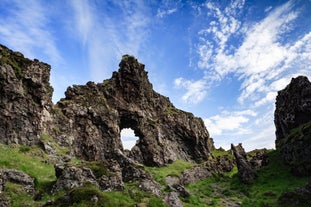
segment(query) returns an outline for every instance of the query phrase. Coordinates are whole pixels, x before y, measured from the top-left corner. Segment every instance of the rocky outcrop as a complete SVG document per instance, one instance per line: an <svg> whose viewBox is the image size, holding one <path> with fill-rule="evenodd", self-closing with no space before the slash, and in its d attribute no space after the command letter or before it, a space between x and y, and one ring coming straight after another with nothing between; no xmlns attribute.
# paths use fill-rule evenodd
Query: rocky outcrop
<svg viewBox="0 0 311 207"><path fill-rule="evenodd" d="M242 148L242 144L235 146L232 143L231 145L231 149L233 154L235 158L238 169L238 175L240 179L243 183L252 183L253 181L257 176L257 175L251 164L249 163L247 159L246 154L243 147Z"/></svg>
<svg viewBox="0 0 311 207"><path fill-rule="evenodd" d="M134 57L125 55L122 59L118 72L114 72L110 79L98 84L90 82L83 86L77 86L69 87L66 92L66 97L58 102L56 107L62 115L57 122L58 132L55 136L57 140L65 139L72 139L72 145L73 153L78 157L88 160L101 160L111 153L119 149L123 150L120 135L120 131L125 128L131 128L139 138L138 142L130 153L130 157L140 162L150 166L161 166L172 162L178 159L194 162L206 160L210 152L211 144L209 135L202 120L193 116L192 114L176 109L167 97L162 96L154 91L148 77L143 64L139 63Z"/></svg>
<svg viewBox="0 0 311 207"><path fill-rule="evenodd" d="M126 55L121 60L119 70L109 79L97 84L90 82L84 85L69 87L65 93L66 97L53 106L51 100L53 90L49 83L50 73L50 66L37 60L32 61L23 57L22 53L14 52L3 46L0 46L0 123L0 143L18 143L24 145L31 145L38 144L43 134L51 136L61 146L70 147L72 155L85 160L105 160L112 153L123 148L120 137L121 130L125 128L131 128L140 139L129 155L133 159L149 166L162 166L178 159L193 162L206 160L213 146L213 142L209 136L202 119L194 117L193 114L176 109L167 97L161 95L154 91L143 64L139 63L134 57ZM54 152L52 148L50 154Z"/></svg>
<svg viewBox="0 0 311 207"><path fill-rule="evenodd" d="M286 163L292 166L292 171L297 175L303 176L310 175L311 171L311 144L310 140L311 134L311 84L307 77L301 76L293 78L288 86L284 89L278 92L276 100L275 118L274 120L276 128L276 147L280 152L282 157Z"/></svg>
<svg viewBox="0 0 311 207"><path fill-rule="evenodd" d="M5 143L17 143L25 145L32 145L38 143L41 135L45 130L50 118L50 113L52 105L52 101L51 101L53 90L49 83L50 73L50 66L37 60L32 61L23 57L21 53L12 51L0 44L0 124L0 142Z"/></svg>
<svg viewBox="0 0 311 207"><path fill-rule="evenodd" d="M294 207L299 206L304 207L311 206L311 199L310 201L311 195L311 182L310 182L306 184L306 185L293 190L285 193L280 196L278 200L278 202L279 206L286 207Z"/></svg>
<svg viewBox="0 0 311 207"><path fill-rule="evenodd" d="M279 142L283 139L288 136L291 130L298 127L307 122L311 121L311 84L307 77L301 76L293 78L288 86L284 89L278 92L276 100L275 118L274 120L276 128L276 146L279 147Z"/></svg>
<svg viewBox="0 0 311 207"><path fill-rule="evenodd" d="M35 185L34 178L31 177L25 173L21 171L10 169L0 169L0 195L4 192L5 188L5 183L8 182L12 182L17 184L23 186L24 190L28 193L33 196L35 192Z"/></svg>

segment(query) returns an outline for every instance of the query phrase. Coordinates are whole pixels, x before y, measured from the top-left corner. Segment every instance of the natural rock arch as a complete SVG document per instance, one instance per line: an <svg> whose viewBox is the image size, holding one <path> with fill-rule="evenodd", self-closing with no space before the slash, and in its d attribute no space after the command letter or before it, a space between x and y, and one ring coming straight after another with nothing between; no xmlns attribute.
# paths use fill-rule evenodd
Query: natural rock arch
<svg viewBox="0 0 311 207"><path fill-rule="evenodd" d="M97 84L90 82L83 86L77 86L69 87L66 92L66 98L59 101L57 105L63 115L58 123L67 123L69 118L76 125L68 135L67 127L63 130L65 133L60 136L74 137L72 145L74 154L88 160L97 160L104 159L107 154L112 153L116 150L122 149L122 144L120 136L120 131L124 128L131 128L139 138L139 141L131 151L129 156L138 161L147 165L157 166L161 166L179 159L196 162L207 160L212 144L211 140L202 120L195 117L190 113L179 110L175 108L168 98L156 93L153 89L143 65L137 61L133 56L124 55L120 63L118 72L114 72L111 79L106 80L102 83Z"/></svg>

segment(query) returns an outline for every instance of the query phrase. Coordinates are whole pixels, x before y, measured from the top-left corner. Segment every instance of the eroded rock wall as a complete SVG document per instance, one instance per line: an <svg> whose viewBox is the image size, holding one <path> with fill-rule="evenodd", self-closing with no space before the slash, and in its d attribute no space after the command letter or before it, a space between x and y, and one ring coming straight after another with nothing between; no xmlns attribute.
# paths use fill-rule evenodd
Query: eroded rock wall
<svg viewBox="0 0 311 207"><path fill-rule="evenodd" d="M125 128L132 128L139 140L137 144L130 153L130 157L144 164L149 165L161 166L179 159L195 162L206 160L212 147L209 135L201 119L195 117L190 113L176 109L167 97L162 96L153 90L152 85L148 80L148 76L143 64L139 63L134 57L125 55L122 59L118 72L114 72L111 79L106 80L102 83L96 84L90 81L86 85L69 87L66 92L66 97L57 103L57 107L63 115L60 124L60 130L66 133L60 133L58 137L73 137L72 145L74 154L88 160L95 160L102 159L119 148L123 150L120 136L120 131Z"/></svg>
<svg viewBox="0 0 311 207"><path fill-rule="evenodd" d="M148 74L145 70L145 66L137 61L134 57L126 55L121 60L118 71L113 73L111 78L97 84L89 82L85 85L76 85L69 87L65 93L66 97L53 106L51 99L53 90L49 83L50 73L50 66L37 60L32 61L23 57L22 53L14 52L3 46L0 46L0 131L0 141L4 143L17 143L25 145L32 145L40 142L43 135L50 135L59 145L69 147L72 155L87 160L105 160L119 150L123 151L120 135L121 130L125 128L131 128L140 139L129 155L132 159L150 166L161 166L179 159L194 162L206 161L210 152L213 147L213 143L201 118L195 118L192 114L175 108L168 98L161 95L154 91L152 85L148 79Z"/></svg>
<svg viewBox="0 0 311 207"><path fill-rule="evenodd" d="M288 86L284 89L278 92L276 103L275 115L276 137L276 147L280 152L283 159L286 163L292 166L292 170L294 174L302 176L311 175L311 159L310 161L311 153L311 84L307 77L300 76L296 78L293 78Z"/></svg>
<svg viewBox="0 0 311 207"><path fill-rule="evenodd" d="M4 46L0 45L0 141L4 143L17 143L25 145L32 145L39 142L42 133L45 129L47 124L50 120L50 113L52 106L51 96L52 98L53 89L50 85L49 81L50 75L50 66L37 60L32 61L26 58L20 53L11 51Z"/></svg>

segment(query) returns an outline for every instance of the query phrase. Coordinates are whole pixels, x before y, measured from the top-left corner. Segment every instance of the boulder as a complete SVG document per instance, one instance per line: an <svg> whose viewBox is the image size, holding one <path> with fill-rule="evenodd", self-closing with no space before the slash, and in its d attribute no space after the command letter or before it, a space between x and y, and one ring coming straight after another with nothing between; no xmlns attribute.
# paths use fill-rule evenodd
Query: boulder
<svg viewBox="0 0 311 207"><path fill-rule="evenodd" d="M166 203L167 203L169 207L183 207L182 203L178 196L179 194L176 192L170 192L166 194L164 199Z"/></svg>
<svg viewBox="0 0 311 207"><path fill-rule="evenodd" d="M180 183L184 185L185 185L199 181L207 178L212 176L212 171L207 168L199 166L196 166L196 167L188 169L183 172L180 177Z"/></svg>
<svg viewBox="0 0 311 207"><path fill-rule="evenodd" d="M311 206L311 199L310 201L311 195L311 182L310 182L306 184L306 185L293 190L285 193L281 195L278 199L278 202L279 206L286 207L294 207L298 206L303 207Z"/></svg>
<svg viewBox="0 0 311 207"><path fill-rule="evenodd" d="M32 196L34 195L35 191L35 183L34 178L33 178L27 174L21 171L16 170L12 169L0 169L0 194L4 192L5 188L5 183L8 182L12 182L22 186L26 192Z"/></svg>
<svg viewBox="0 0 311 207"><path fill-rule="evenodd" d="M98 184L95 176L90 168L85 168L87 167L80 168L73 166L68 166L57 164L53 167L55 168L55 172L57 179L56 183L54 184L52 189L52 193L55 193L61 190L69 190L75 188L73 187L78 187L82 186L86 183L91 183L97 186L98 186Z"/></svg>

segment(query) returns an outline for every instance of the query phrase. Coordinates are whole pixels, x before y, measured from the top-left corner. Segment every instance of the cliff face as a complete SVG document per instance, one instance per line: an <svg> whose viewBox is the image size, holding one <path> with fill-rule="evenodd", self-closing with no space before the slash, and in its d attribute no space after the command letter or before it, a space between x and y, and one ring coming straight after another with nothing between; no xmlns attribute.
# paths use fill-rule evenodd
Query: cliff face
<svg viewBox="0 0 311 207"><path fill-rule="evenodd" d="M55 141L62 146L68 146L71 150L71 154L86 160L101 160L110 159L112 154L123 149L120 137L120 133L123 128L131 128L140 139L128 156L146 165L161 166L179 159L193 162L206 161L213 146L211 139L202 120L195 117L190 113L176 109L168 98L156 93L153 89L143 65L137 61L134 57L126 55L121 60L118 72L114 72L111 78L99 84L89 82L85 85L69 87L65 93L66 97L53 106L51 99L53 90L49 83L50 71L50 66L36 60L32 61L23 57L20 53L10 51L7 47L1 46L0 67L0 95L0 141L4 143L17 143L25 145L31 145L39 143L43 134L52 136Z"/></svg>
<svg viewBox="0 0 311 207"><path fill-rule="evenodd" d="M302 76L296 77L298 78L293 78L288 86L284 89L278 92L276 103L275 117L276 135L277 141L276 139L276 144L278 147L278 142L288 135L289 135L290 131L291 130L311 120L311 84L308 79L309 78Z"/></svg>
<svg viewBox="0 0 311 207"><path fill-rule="evenodd" d="M27 145L32 145L38 143L42 133L45 129L49 118L49 111L51 111L52 104L51 99L53 90L49 83L50 73L50 66L37 60L32 61L23 57L22 53L13 52L0 44L0 126L0 141L6 143L17 143Z"/></svg>
<svg viewBox="0 0 311 207"><path fill-rule="evenodd" d="M311 84L307 77L300 76L296 78L293 78L288 86L284 89L278 92L278 95L276 101L275 120L274 120L276 128L276 148L280 150L282 156L286 163L290 164L294 173L298 175L310 175L311 171L311 159L310 161L311 153Z"/></svg>

